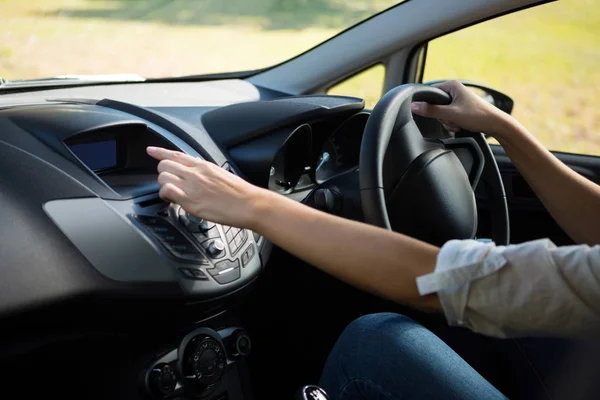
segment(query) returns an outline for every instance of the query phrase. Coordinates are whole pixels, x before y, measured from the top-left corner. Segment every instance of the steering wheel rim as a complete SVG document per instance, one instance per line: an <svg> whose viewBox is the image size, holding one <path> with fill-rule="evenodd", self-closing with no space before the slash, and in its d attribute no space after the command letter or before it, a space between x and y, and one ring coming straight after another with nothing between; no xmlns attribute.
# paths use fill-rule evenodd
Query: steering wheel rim
<svg viewBox="0 0 600 400"><path fill-rule="evenodd" d="M359 176L361 200L365 222L387 229L392 230L387 208L383 171L386 153L393 135L400 135L402 143L400 167L407 170L426 153L432 153L430 144L426 141L414 122L411 107L412 101L423 101L433 104L446 105L451 103L451 96L440 89L431 86L419 84L407 84L396 87L385 94L375 107L366 125L361 145L359 165ZM486 182L486 192L492 203L492 240L498 244L507 245L509 240L508 210L501 177L490 147L482 134L465 134L474 138L484 155L485 166L483 178ZM477 214L475 218L474 237L477 227Z"/></svg>

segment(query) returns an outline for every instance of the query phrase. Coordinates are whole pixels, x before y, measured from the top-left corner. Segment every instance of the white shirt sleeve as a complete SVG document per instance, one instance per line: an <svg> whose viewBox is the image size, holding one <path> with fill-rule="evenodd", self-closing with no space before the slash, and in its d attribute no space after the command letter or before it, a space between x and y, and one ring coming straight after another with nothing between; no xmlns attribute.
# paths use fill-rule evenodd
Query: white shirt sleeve
<svg viewBox="0 0 600 400"><path fill-rule="evenodd" d="M543 239L516 245L502 246L470 240L453 240L446 243L439 252L435 272L417 278L417 285L421 295L437 293L449 325L466 327L476 332L491 336L502 337L531 336L598 337L600 325L600 246L591 247L584 245L557 247L549 240Z"/></svg>

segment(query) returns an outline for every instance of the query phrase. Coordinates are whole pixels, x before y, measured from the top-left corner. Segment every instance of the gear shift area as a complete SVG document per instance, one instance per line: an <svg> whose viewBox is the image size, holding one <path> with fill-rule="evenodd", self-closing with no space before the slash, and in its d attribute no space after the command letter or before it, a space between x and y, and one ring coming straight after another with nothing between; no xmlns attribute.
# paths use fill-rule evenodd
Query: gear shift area
<svg viewBox="0 0 600 400"><path fill-rule="evenodd" d="M295 400L330 400L326 393L323 389L317 386L313 385L306 385L297 392L295 396Z"/></svg>

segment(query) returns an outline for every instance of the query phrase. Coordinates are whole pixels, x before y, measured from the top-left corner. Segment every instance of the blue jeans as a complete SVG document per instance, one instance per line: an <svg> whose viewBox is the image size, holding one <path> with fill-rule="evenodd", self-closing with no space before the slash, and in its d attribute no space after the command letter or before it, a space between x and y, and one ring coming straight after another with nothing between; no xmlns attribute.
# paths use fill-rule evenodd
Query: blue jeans
<svg viewBox="0 0 600 400"><path fill-rule="evenodd" d="M364 316L351 323L342 334L330 354L323 372L320 384L328 393L331 400L385 400L408 399L503 399L507 398L496 389L441 340L428 330L407 317L390 313L383 313Z"/></svg>

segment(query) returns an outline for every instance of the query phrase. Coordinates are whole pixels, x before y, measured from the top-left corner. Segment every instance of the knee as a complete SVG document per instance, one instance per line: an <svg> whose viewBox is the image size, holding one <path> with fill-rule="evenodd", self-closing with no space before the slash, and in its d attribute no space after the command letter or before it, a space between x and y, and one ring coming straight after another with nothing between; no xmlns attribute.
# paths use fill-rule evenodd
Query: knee
<svg viewBox="0 0 600 400"><path fill-rule="evenodd" d="M356 351L360 344L364 344L369 343L369 348L372 345L379 347L387 347L390 345L389 341L397 342L398 335L403 331L410 329L424 329L417 323L411 319L400 314L388 313L379 313L362 316L350 323L343 332L338 340L338 345Z"/></svg>
<svg viewBox="0 0 600 400"><path fill-rule="evenodd" d="M417 366L425 362L421 353L423 349L434 335L411 319L398 314L388 313L382 313L363 316L349 324L340 336L333 348L327 360L323 373L321 383L325 389L335 394L349 381L356 380L375 382L382 387L393 386L397 378L398 368Z"/></svg>
<svg viewBox="0 0 600 400"><path fill-rule="evenodd" d="M422 344L416 343L429 335L434 336L429 331L411 319L398 314L388 313L381 313L363 316L352 322L341 334L330 355L329 361L338 365L350 375L364 375L369 369L373 370L380 366L386 365L392 368L402 362L417 357Z"/></svg>

